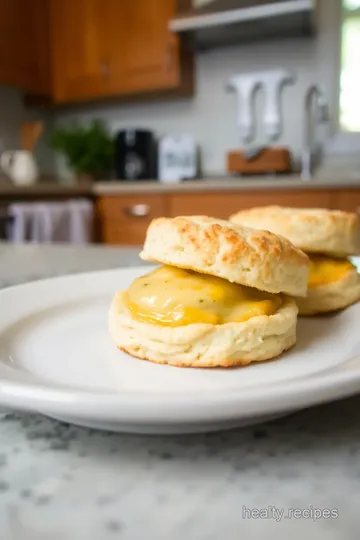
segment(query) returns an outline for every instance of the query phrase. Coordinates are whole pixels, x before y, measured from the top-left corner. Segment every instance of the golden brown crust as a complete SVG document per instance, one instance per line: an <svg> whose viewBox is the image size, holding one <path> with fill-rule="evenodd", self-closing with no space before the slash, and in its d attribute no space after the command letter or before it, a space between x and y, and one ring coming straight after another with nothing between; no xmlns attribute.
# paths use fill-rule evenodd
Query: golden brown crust
<svg viewBox="0 0 360 540"><path fill-rule="evenodd" d="M145 260L181 267L213 275L241 284L274 293L282 292L296 296L306 295L309 264L308 257L284 238L279 237L267 231L260 231L204 216L187 216L172 218L161 218L153 220L148 229L143 249L140 257Z"/></svg>
<svg viewBox="0 0 360 540"><path fill-rule="evenodd" d="M229 220L234 223L255 228L268 230L287 238L297 247L308 253L321 253L341 257L360 254L360 220L357 214L337 210L319 209L303 209L274 206L257 207L241 211L231 216Z"/></svg>

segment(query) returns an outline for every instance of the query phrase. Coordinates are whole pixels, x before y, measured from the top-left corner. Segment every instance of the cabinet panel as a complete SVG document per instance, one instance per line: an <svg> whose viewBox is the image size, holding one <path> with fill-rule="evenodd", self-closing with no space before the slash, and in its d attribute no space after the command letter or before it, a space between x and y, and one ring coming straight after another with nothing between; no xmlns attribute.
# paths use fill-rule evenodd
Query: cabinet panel
<svg viewBox="0 0 360 540"><path fill-rule="evenodd" d="M12 85L26 91L45 95L50 92L50 60L49 47L50 43L49 28L49 7L48 0L0 0L0 83Z"/></svg>
<svg viewBox="0 0 360 540"><path fill-rule="evenodd" d="M321 190L291 191L281 191L274 190L265 192L257 191L243 191L232 192L181 194L170 196L170 211L172 216L180 215L203 214L226 219L231 214L242 209L250 208L256 206L263 206L275 204L281 206L300 207L318 207L331 208L331 202L330 192Z"/></svg>
<svg viewBox="0 0 360 540"><path fill-rule="evenodd" d="M110 81L111 89L115 94L120 90L125 93L167 89L178 86L181 79L179 41L178 36L169 32L167 26L175 11L176 0L134 0L128 1L108 0L108 31L110 63Z"/></svg>
<svg viewBox="0 0 360 540"><path fill-rule="evenodd" d="M56 102L79 100L103 96L109 93L109 71L106 32L106 4L108 0L51 0L51 25L53 48L53 64L54 98Z"/></svg>
<svg viewBox="0 0 360 540"><path fill-rule="evenodd" d="M203 214L225 219L231 214L239 210L257 206L263 206L273 204L298 208L313 207L332 208L333 194L326 190L273 190L268 192L250 191L175 194L110 196L99 197L97 206L102 232L102 241L109 244L140 245L144 242L147 228L153 218L164 216L193 215ZM354 195L353 191L344 195L349 198ZM337 192L336 197L340 201L342 192ZM360 206L360 189L356 200Z"/></svg>
<svg viewBox="0 0 360 540"><path fill-rule="evenodd" d="M139 95L149 92L175 91L190 94L193 88L193 73L192 54L180 44L179 37L168 30L168 22L176 10L176 0L51 0L51 23L54 93L54 101L58 103L98 99L117 96Z"/></svg>
<svg viewBox="0 0 360 540"><path fill-rule="evenodd" d="M131 195L133 196L105 197L101 197L98 202L98 213L101 221L102 239L106 244L142 245L145 239L147 229L152 219L163 216L168 215L166 197L161 195L147 196L143 196Z"/></svg>
<svg viewBox="0 0 360 540"><path fill-rule="evenodd" d="M352 212L356 212L360 213L360 189L346 189L339 191L333 191L331 194L332 208Z"/></svg>

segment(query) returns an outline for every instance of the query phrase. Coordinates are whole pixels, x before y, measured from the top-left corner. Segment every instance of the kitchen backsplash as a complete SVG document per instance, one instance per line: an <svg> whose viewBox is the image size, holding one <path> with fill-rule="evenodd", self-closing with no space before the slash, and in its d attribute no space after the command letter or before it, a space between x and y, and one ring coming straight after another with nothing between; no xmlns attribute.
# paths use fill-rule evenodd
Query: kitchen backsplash
<svg viewBox="0 0 360 540"><path fill-rule="evenodd" d="M231 74L280 67L293 71L296 76L295 85L285 87L282 96L284 119L283 133L278 143L289 147L296 155L300 153L302 147L304 110L304 95L308 86L316 81L316 41L311 39L296 39L285 41L247 44L199 53L196 59L196 91L193 98L175 101L171 100L130 104L115 104L103 106L93 106L76 110L59 111L56 115L55 122L67 122L75 118L85 122L97 117L105 120L113 131L125 128L144 128L153 130L159 137L167 133L188 133L194 136L201 152L202 170L204 174L221 174L225 172L225 155L228 150L238 147L240 143L236 122L236 97L225 89L226 82ZM60 176L66 177L68 173L63 161L58 160L57 165ZM257 118L261 119L263 104L262 95L258 95ZM264 143L264 138L260 128L255 143Z"/></svg>
<svg viewBox="0 0 360 540"><path fill-rule="evenodd" d="M42 120L47 129L41 137L36 152L37 158L42 175L52 175L56 170L55 161L55 157L53 153L50 149L47 142L48 134L52 124L52 116L50 112L41 111L25 108L23 101L23 97L20 91L6 86L0 86L0 154L6 150L17 150L20 146L20 127L22 122L33 120Z"/></svg>

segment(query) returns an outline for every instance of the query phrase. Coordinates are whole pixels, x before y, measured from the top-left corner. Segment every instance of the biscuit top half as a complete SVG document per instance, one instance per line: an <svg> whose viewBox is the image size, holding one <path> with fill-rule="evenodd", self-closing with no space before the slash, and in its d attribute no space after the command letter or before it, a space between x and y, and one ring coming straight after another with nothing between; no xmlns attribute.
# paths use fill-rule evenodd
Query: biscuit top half
<svg viewBox="0 0 360 540"><path fill-rule="evenodd" d="M360 254L360 220L357 214L337 210L319 209L302 209L273 206L257 207L241 211L233 215L229 219L232 223L263 230L268 230L289 239L295 246L308 253L317 253L337 257L344 257Z"/></svg>
<svg viewBox="0 0 360 540"><path fill-rule="evenodd" d="M149 226L143 248L140 257L144 260L178 267L216 276L240 284L273 293L284 293L294 296L306 296L309 267L309 259L302 251L296 248L286 239L267 231L258 230L205 216L181 216L173 218L160 218L153 220Z"/></svg>

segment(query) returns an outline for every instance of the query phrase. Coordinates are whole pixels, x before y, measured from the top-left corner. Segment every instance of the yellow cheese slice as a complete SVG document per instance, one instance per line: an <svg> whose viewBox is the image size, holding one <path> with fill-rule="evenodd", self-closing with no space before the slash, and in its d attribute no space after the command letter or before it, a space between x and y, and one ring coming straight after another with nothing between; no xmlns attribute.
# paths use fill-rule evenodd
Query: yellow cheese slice
<svg viewBox="0 0 360 540"><path fill-rule="evenodd" d="M309 255L310 263L308 283L308 287L311 288L335 282L345 277L348 272L357 268L347 259L336 259L320 255Z"/></svg>
<svg viewBox="0 0 360 540"><path fill-rule="evenodd" d="M135 279L124 295L125 304L134 319L143 322L173 327L199 323L222 324L232 322L242 322L257 316L274 314L282 304L283 299L280 295L272 294L248 287L232 283L220 278L170 266L162 266L145 275Z"/></svg>

